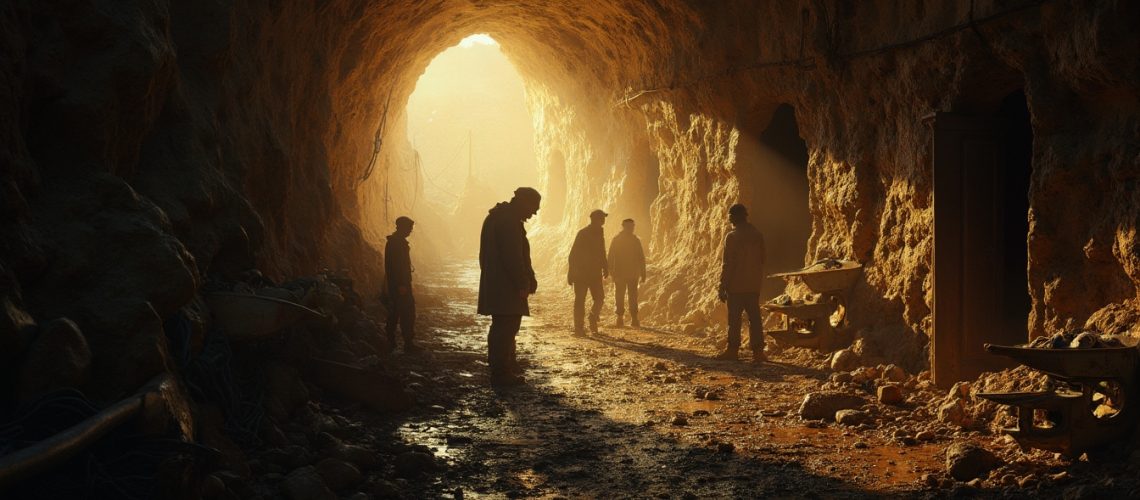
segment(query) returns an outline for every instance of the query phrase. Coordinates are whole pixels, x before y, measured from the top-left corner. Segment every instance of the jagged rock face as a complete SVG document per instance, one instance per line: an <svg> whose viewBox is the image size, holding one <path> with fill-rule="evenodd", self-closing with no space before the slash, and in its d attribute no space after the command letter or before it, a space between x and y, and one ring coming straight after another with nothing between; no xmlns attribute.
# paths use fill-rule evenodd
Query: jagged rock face
<svg viewBox="0 0 1140 500"><path fill-rule="evenodd" d="M655 319L678 319L694 309L715 312L714 286L728 204L760 197L741 160L743 123L765 123L779 104L791 104L809 156L806 168L811 229L802 261L841 256L866 263L865 279L856 288L849 315L859 329L881 333L884 354L922 364L922 348L931 329L933 224L930 132L922 118L933 111L985 111L1016 89L1024 89L1032 119L1033 139L1028 242L1032 333L1088 321L1117 332L1133 329L1140 278L1137 117L1138 41L1130 34L1138 6L1128 3L1087 5L1062 1L1007 12L1002 4L968 6L941 2L784 2L618 1L612 2L362 1L244 3L135 1L102 3L21 0L1 5L0 104L11 118L0 123L4 218L1 222L5 312L0 344L20 345L30 322L71 317L90 339L96 369L116 345L154 345L147 327L188 302L203 278L256 266L278 280L327 266L349 268L368 291L380 280L376 247L392 218L417 195L403 167L413 153L403 134L403 105L431 57L470 33L491 33L527 80L543 186L562 216L545 219L532 233L550 259L564 258L572 232L592 207L606 207L616 218L635 217L654 264L644 296ZM383 141L373 173L364 180L379 125Z"/></svg>

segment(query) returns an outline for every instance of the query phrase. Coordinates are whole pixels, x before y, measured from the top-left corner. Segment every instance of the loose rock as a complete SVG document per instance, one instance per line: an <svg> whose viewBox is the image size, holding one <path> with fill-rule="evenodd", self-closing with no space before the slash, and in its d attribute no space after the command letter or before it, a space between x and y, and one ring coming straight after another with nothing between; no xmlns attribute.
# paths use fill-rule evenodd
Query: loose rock
<svg viewBox="0 0 1140 500"><path fill-rule="evenodd" d="M862 406L865 402L863 398L851 394L831 392L831 393L818 392L808 394L804 399L799 410L801 418L809 420L833 420L837 411L845 409L854 409Z"/></svg>
<svg viewBox="0 0 1140 500"><path fill-rule="evenodd" d="M851 409L843 409L845 410L840 410L835 413L835 421L841 425L854 426L864 423L869 419L869 415L865 412L861 410Z"/></svg>
<svg viewBox="0 0 1140 500"><path fill-rule="evenodd" d="M1002 465L1002 461L992 453L971 443L957 442L949 446L946 453L946 467L950 476L961 481L966 481L983 476L992 470Z"/></svg>
<svg viewBox="0 0 1140 500"><path fill-rule="evenodd" d="M877 398L880 403L888 405L896 405L902 403L904 400L901 387L895 384L885 384L887 385L880 386L877 391Z"/></svg>

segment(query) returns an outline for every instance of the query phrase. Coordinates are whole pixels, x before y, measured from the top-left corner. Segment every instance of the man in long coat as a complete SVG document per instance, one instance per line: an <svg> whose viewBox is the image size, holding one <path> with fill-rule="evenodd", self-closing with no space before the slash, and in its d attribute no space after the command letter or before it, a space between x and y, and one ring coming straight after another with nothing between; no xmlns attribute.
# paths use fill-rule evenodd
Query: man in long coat
<svg viewBox="0 0 1140 500"><path fill-rule="evenodd" d="M753 363L765 362L765 345L759 298L763 281L766 248L763 236L759 230L748 221L748 212L742 204L736 204L729 208L729 220L733 227L725 239L722 270L718 295L721 301L727 301L728 319L728 345L726 351L718 355L718 359L735 360L741 343L742 313L746 313L749 320L749 342L753 351Z"/></svg>
<svg viewBox="0 0 1140 500"><path fill-rule="evenodd" d="M519 385L525 382L516 358L516 336L520 328L522 316L529 316L528 296L537 292L537 282L531 261L529 243L523 223L539 210L541 195L531 187L519 187L509 202L500 202L490 209L482 227L480 243L480 279L478 303L478 314L492 316L488 339L488 360L492 385Z"/></svg>
<svg viewBox="0 0 1140 500"><path fill-rule="evenodd" d="M603 279L608 276L603 227L607 214L599 209L590 213L591 223L578 232L569 255L568 283L574 287L575 296L574 305L574 336L584 336L583 328L585 295L589 292L592 299L592 306L590 314L590 331L594 334L598 333L597 325L604 298L603 289Z"/></svg>

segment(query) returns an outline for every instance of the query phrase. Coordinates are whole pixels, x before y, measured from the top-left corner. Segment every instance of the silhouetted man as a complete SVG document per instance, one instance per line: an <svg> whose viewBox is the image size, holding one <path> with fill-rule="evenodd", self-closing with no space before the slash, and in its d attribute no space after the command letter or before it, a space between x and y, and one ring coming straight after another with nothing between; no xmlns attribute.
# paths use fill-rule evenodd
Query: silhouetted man
<svg viewBox="0 0 1140 500"><path fill-rule="evenodd" d="M584 335L583 327L585 295L588 290L593 301L590 316L590 331L595 334L599 333L597 326L603 301L603 279L609 274L606 258L603 227L607 214L599 209L590 213L590 224L578 232L569 255L568 283L574 287L575 296L574 307L574 335L579 336Z"/></svg>
<svg viewBox="0 0 1140 500"><path fill-rule="evenodd" d="M516 336L520 328L522 316L529 316L528 295L536 293L537 283L530 257L530 248L523 223L538 211L541 199L538 191L528 187L519 187L509 202L498 203L489 212L482 226L479 257L481 270L477 313L492 316L488 339L488 360L492 385L519 385L525 382L516 358Z"/></svg>
<svg viewBox="0 0 1140 500"><path fill-rule="evenodd" d="M622 327L623 323L625 295L628 290L629 309L631 316L631 325L635 328L639 328L638 307L638 290L639 282L645 279L646 268L643 248L639 239L634 233L635 225L633 219L625 219L622 223L623 230L612 239L608 255L609 271L615 285L616 325Z"/></svg>
<svg viewBox="0 0 1140 500"><path fill-rule="evenodd" d="M726 351L718 355L718 359L736 360L741 340L741 313L747 313L749 321L749 339L753 354L753 363L759 363L765 361L763 327L759 302L761 286L764 279L765 247L763 234L747 220L748 212L742 204L734 204L729 211L729 221L735 227L727 234L724 245L723 264L718 295L720 301L727 301L728 319L728 345Z"/></svg>
<svg viewBox="0 0 1140 500"><path fill-rule="evenodd" d="M396 230L387 239L384 258L388 297L390 306L386 329L390 351L396 348L396 329L400 328L404 343L404 352L409 353L417 352L419 348L414 343L415 305L412 290L412 266L410 258L410 247L407 238L413 230L414 221L406 216L400 216L395 220Z"/></svg>

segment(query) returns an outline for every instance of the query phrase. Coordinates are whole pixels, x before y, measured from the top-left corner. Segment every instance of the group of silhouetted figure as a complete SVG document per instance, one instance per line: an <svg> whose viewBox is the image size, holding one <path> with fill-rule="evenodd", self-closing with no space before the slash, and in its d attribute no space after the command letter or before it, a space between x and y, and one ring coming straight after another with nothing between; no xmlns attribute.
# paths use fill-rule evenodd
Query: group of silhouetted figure
<svg viewBox="0 0 1140 500"><path fill-rule="evenodd" d="M538 212L542 196L533 188L519 187L509 201L499 203L489 210L482 226L479 253L480 275L477 313L491 317L488 339L488 361L492 385L509 386L525 384L523 372L516 355L516 339L523 316L529 316L529 296L537 292L538 284L530 255L530 247L524 223ZM646 258L640 239L634 234L635 224L632 219L624 219L621 232L611 241L607 254L603 229L607 213L599 209L590 212L590 224L578 231L569 255L567 282L574 288L574 336L587 337L585 301L588 292L592 301L588 318L590 334L597 335L601 310L604 302L604 280L611 277L615 287L616 326L624 327L625 302L628 297L631 327L640 328L638 313L638 287L646 279ZM729 208L729 220L733 227L725 237L718 298L726 303L728 312L728 345L716 359L736 360L741 343L742 314L749 318L749 343L753 352L752 361L759 364L766 360L760 305L761 285L764 279L765 245L762 233L747 220L748 214L744 205L736 204ZM406 216L395 220L396 230L388 237L384 255L386 282L382 295L388 307L387 338L391 349L396 349L396 329L401 330L405 352L413 353L421 350L414 342L415 303L412 291L412 268L408 238L415 223Z"/></svg>

